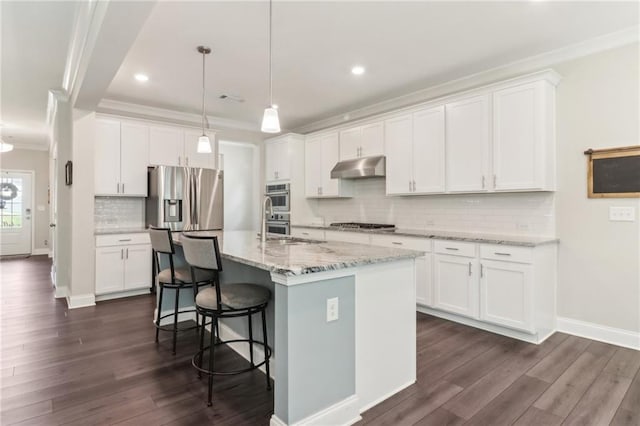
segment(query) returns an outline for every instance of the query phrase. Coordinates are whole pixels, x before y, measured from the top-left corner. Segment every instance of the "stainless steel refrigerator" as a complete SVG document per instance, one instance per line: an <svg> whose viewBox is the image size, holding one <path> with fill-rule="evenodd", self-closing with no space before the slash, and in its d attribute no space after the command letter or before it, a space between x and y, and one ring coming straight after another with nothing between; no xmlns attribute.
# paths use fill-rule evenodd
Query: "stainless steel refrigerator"
<svg viewBox="0 0 640 426"><path fill-rule="evenodd" d="M182 167L157 166L149 170L148 175L149 190L146 205L146 225L169 228L174 231L209 230L223 230L223 171L217 170Z"/></svg>

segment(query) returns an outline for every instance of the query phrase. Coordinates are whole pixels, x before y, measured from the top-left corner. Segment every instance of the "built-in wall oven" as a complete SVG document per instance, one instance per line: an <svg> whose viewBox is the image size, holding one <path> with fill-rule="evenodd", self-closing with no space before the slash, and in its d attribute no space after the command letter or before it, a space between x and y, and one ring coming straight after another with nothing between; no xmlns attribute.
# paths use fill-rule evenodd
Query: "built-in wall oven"
<svg viewBox="0 0 640 426"><path fill-rule="evenodd" d="M267 215L266 222L267 232L275 234L290 235L290 216L288 212L285 213L275 212L273 214Z"/></svg>
<svg viewBox="0 0 640 426"><path fill-rule="evenodd" d="M286 183L287 184L274 184L266 185L266 190L265 195L271 198L274 212L290 212L290 184Z"/></svg>

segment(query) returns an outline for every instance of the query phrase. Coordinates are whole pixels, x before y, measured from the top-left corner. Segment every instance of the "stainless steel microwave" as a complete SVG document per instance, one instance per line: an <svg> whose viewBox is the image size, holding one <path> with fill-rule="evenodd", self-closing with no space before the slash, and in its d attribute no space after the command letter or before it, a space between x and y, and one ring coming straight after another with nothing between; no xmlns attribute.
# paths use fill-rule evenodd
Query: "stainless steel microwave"
<svg viewBox="0 0 640 426"><path fill-rule="evenodd" d="M271 198L274 211L283 212L290 212L290 184L286 184L274 184L266 185L266 190L265 195Z"/></svg>

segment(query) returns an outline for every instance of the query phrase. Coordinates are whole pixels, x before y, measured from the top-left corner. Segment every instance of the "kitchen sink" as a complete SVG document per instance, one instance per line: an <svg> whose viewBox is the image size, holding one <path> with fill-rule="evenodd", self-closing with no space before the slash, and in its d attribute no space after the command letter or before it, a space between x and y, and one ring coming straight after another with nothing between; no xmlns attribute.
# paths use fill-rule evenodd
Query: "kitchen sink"
<svg viewBox="0 0 640 426"><path fill-rule="evenodd" d="M284 236L282 237L267 237L267 242L275 243L281 245L300 245L315 244L324 243L325 241L316 240L312 240L294 237L288 237Z"/></svg>

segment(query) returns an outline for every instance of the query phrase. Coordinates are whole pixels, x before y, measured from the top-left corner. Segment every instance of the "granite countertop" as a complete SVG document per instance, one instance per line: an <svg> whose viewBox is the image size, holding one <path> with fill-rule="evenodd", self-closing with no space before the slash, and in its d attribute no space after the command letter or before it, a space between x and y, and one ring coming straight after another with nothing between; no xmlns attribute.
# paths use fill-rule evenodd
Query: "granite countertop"
<svg viewBox="0 0 640 426"><path fill-rule="evenodd" d="M333 242L293 239L302 243L296 244L283 244L276 240L269 240L263 245L255 232L249 231L197 231L185 233L201 236L217 236L222 257L233 261L276 273L290 276L307 274L399 260L415 258L421 256L423 252L409 250L339 242ZM182 234L174 233L174 242L179 245ZM272 237L283 238L273 233Z"/></svg>
<svg viewBox="0 0 640 426"><path fill-rule="evenodd" d="M123 234L140 233L144 233L148 232L148 229L142 228L110 228L106 229L96 229L93 235L104 235Z"/></svg>
<svg viewBox="0 0 640 426"><path fill-rule="evenodd" d="M374 234L405 236L446 240L450 240L494 244L500 244L520 246L533 247L540 245L559 242L557 238L545 236L520 236L496 234L467 232L427 230L397 229L395 231L383 230L362 230L350 228L339 228L321 225L296 224L291 227L328 230L342 232L354 232Z"/></svg>

